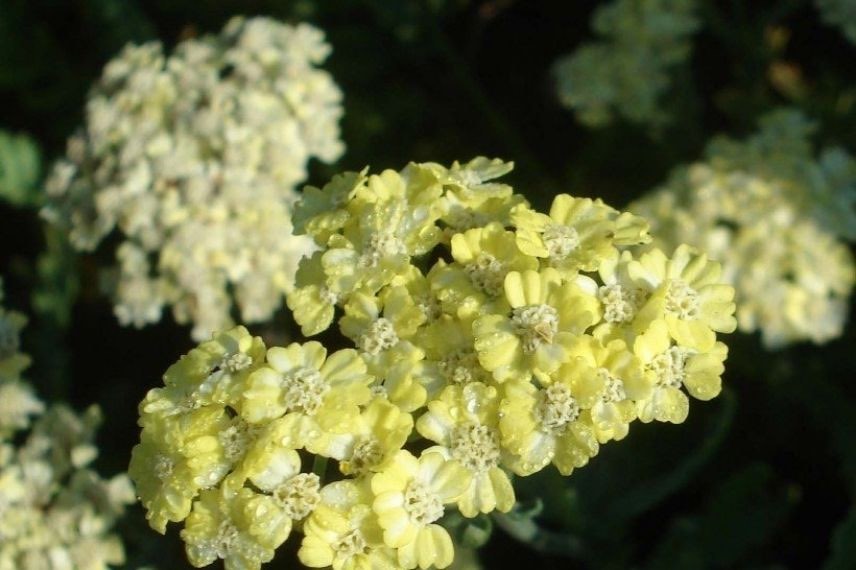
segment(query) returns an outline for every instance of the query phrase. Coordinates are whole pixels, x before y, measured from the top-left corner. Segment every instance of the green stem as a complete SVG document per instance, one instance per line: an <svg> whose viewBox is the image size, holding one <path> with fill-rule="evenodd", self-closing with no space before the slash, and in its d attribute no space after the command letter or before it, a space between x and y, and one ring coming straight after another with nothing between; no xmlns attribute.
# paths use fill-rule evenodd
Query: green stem
<svg viewBox="0 0 856 570"><path fill-rule="evenodd" d="M315 474L321 479L323 485L326 473L328 464L328 458L318 455L316 455L314 459L312 471Z"/></svg>

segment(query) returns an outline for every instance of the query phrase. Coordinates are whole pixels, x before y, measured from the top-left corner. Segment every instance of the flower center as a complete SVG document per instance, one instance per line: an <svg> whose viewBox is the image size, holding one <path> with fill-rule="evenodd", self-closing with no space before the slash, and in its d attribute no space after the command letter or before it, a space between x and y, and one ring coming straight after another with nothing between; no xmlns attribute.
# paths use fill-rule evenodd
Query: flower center
<svg viewBox="0 0 856 570"><path fill-rule="evenodd" d="M320 299L325 303L331 305L336 305L339 300L338 294L325 285L320 288L319 295Z"/></svg>
<svg viewBox="0 0 856 570"><path fill-rule="evenodd" d="M610 374L608 370L604 368L599 368L597 371L599 378L603 380L604 386L601 397L604 402L619 402L626 399L626 393L623 381L616 377Z"/></svg>
<svg viewBox="0 0 856 570"><path fill-rule="evenodd" d="M478 362L478 357L474 350L468 349L459 349L452 352L438 363L442 373L450 384L466 384L476 381L487 381L487 374Z"/></svg>
<svg viewBox="0 0 856 570"><path fill-rule="evenodd" d="M576 400L572 395L568 386L557 381L541 391L538 409L542 431L556 433L563 433L568 425L579 417L581 410Z"/></svg>
<svg viewBox="0 0 856 570"><path fill-rule="evenodd" d="M639 289L629 289L617 284L612 284L599 287L598 296L604 308L604 320L611 323L626 323L632 321L637 311L641 305L644 297L643 291Z"/></svg>
<svg viewBox="0 0 856 570"><path fill-rule="evenodd" d="M502 293L505 274L505 269L504 264L488 253L481 252L475 260L465 265L464 270L468 275L473 286L492 297L496 297Z"/></svg>
<svg viewBox="0 0 856 570"><path fill-rule="evenodd" d="M405 492L404 499L404 508L414 523L424 526L432 523L442 517L444 510L443 504L438 496L430 491L425 485L417 481L412 481L408 486Z"/></svg>
<svg viewBox="0 0 856 570"><path fill-rule="evenodd" d="M359 554L363 554L367 551L368 545L362 533L359 529L352 529L336 541L332 543L331 547L341 558L349 558Z"/></svg>
<svg viewBox="0 0 856 570"><path fill-rule="evenodd" d="M216 537L212 541L211 547L216 553L218 558L223 559L227 558L231 549L239 537L239 530L229 521L222 521L219 526Z"/></svg>
<svg viewBox="0 0 856 570"><path fill-rule="evenodd" d="M244 421L238 418L232 425L218 434L218 439L223 449L224 457L229 463L233 463L240 459L245 453L249 445L259 429L250 426Z"/></svg>
<svg viewBox="0 0 856 570"><path fill-rule="evenodd" d="M350 460L342 462L341 467L342 472L347 475L366 473L379 464L383 458L383 451L378 441L372 437L368 437L358 441L354 447Z"/></svg>
<svg viewBox="0 0 856 570"><path fill-rule="evenodd" d="M667 288L666 297L666 311L676 316L681 319L697 319L700 303L698 293L685 282L679 279L675 279L670 281Z"/></svg>
<svg viewBox="0 0 856 570"><path fill-rule="evenodd" d="M407 253L407 249L403 242L390 231L386 230L377 232L372 235L366 248L360 259L361 266L369 267L376 267L383 258Z"/></svg>
<svg viewBox="0 0 856 570"><path fill-rule="evenodd" d="M398 343L399 339L391 321L382 317L375 320L367 329L360 338L360 347L363 352L373 355L376 355L383 351L393 347Z"/></svg>
<svg viewBox="0 0 856 570"><path fill-rule="evenodd" d="M154 471L155 475L160 481L164 481L172 475L175 466L174 461L165 454L159 454L154 461Z"/></svg>
<svg viewBox="0 0 856 570"><path fill-rule="evenodd" d="M664 352L656 356L647 366L648 369L653 371L658 379L658 384L665 386L670 386L676 388L680 388L686 376L685 367L687 358L691 355L689 349L673 346Z"/></svg>
<svg viewBox="0 0 856 570"><path fill-rule="evenodd" d="M548 252L549 258L553 260L561 260L568 256L580 246L580 239L577 231L572 227L560 224L551 224L545 228L542 234L542 239Z"/></svg>
<svg viewBox="0 0 856 570"><path fill-rule="evenodd" d="M232 375L237 373L251 366L253 362L252 357L244 353L237 353L224 355L220 362L214 367L206 379L195 390L194 395L207 399L220 387L228 387L232 380Z"/></svg>
<svg viewBox="0 0 856 570"><path fill-rule="evenodd" d="M416 305L425 317L426 322L432 322L438 319L443 313L441 305L433 295L429 294L425 294L417 297L416 299Z"/></svg>
<svg viewBox="0 0 856 570"><path fill-rule="evenodd" d="M539 305L528 305L513 309L511 320L515 327L515 333L522 339L524 352L531 353L538 349L543 344L551 344L555 335L558 331L559 318L556 309L548 305L541 304Z"/></svg>
<svg viewBox="0 0 856 570"><path fill-rule="evenodd" d="M330 390L330 386L326 383L318 370L306 367L300 367L285 374L282 379L282 401L289 411L295 411L311 416L315 414L321 406L325 395Z"/></svg>
<svg viewBox="0 0 856 570"><path fill-rule="evenodd" d="M284 482L273 491L273 497L280 505L288 516L294 520L300 520L309 515L317 506L320 501L320 480L317 474L311 473L300 473Z"/></svg>
<svg viewBox="0 0 856 570"><path fill-rule="evenodd" d="M496 430L486 425L472 423L454 428L451 433L451 451L454 458L459 460L461 464L475 473L482 473L497 465L500 455L499 438Z"/></svg>
<svg viewBox="0 0 856 570"><path fill-rule="evenodd" d="M249 367L252 363L252 357L244 353L236 353L234 354L224 356L219 365L219 368L224 371L230 373L236 373Z"/></svg>
<svg viewBox="0 0 856 570"><path fill-rule="evenodd" d="M388 399L388 392L385 386L382 382L379 382L371 384L369 388L372 396L373 397Z"/></svg>

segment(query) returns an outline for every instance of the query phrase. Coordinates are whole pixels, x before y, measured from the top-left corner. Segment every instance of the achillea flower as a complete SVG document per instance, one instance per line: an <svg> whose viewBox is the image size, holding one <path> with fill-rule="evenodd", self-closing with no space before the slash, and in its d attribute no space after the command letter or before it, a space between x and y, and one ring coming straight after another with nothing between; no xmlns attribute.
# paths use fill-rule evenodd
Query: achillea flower
<svg viewBox="0 0 856 570"><path fill-rule="evenodd" d="M445 568L452 562L454 555L451 539L447 531L436 523L443 516L445 505L455 502L470 484L470 478L459 462L453 459L446 459L441 452L425 452L418 459L406 451L400 451L386 468L372 478L371 485L375 496L373 508L384 531L384 543L397 550L399 565L404 569L437 567Z"/></svg>
<svg viewBox="0 0 856 570"><path fill-rule="evenodd" d="M653 223L654 247L666 249L685 242L701 248L722 265L722 279L735 287L738 304L736 318L741 332L760 331L765 345L770 349L805 340L821 344L842 334L848 298L856 278L856 265L847 246L836 238L836 233L850 240L856 233L853 184L856 179L856 161L838 149L826 149L816 159L808 138L812 126L799 114L782 110L763 118L761 131L744 141L716 138L707 151L707 161L677 170L667 184L630 207ZM836 155L836 176L828 176L823 157Z"/></svg>
<svg viewBox="0 0 856 570"><path fill-rule="evenodd" d="M99 453L93 439L102 416L95 405L80 415L60 403L47 408L21 376L30 359L20 352L19 333L25 322L23 315L0 308L0 446L0 567L4 570L39 570L56 567L101 570L122 565L125 561L124 549L120 538L110 531L135 496L127 475L104 479L90 465Z"/></svg>
<svg viewBox="0 0 856 570"><path fill-rule="evenodd" d="M644 316L641 323L647 328L653 320L665 320L670 336L680 345L694 350L707 351L712 348L716 337L715 332L733 333L737 323L733 315L735 309L733 288L719 282L721 270L719 264L708 260L706 256L682 244L670 260L658 249L643 254L638 261L631 262L628 270L631 276L651 293L646 305L640 311Z"/></svg>
<svg viewBox="0 0 856 570"><path fill-rule="evenodd" d="M291 235L291 203L296 199L295 186L306 178L306 163L313 157L331 163L343 153L337 124L342 112L340 91L326 72L318 68L331 51L320 31L307 25L289 26L265 18L232 19L219 35L185 40L168 56L158 42L127 47L106 66L87 103L85 126L69 140L67 157L56 164L46 186L50 200L44 215L67 230L75 248L93 251L110 233L118 230L123 240L117 251L118 272L111 288L115 298L115 312L121 323L138 327L160 320L163 307L170 306L177 321L192 324L195 340L231 325L230 308L235 302L245 322L266 321L281 304L284 293L292 287L298 260L313 249L310 240Z"/></svg>
<svg viewBox="0 0 856 570"><path fill-rule="evenodd" d="M592 27L599 37L598 41L585 43L574 52L557 61L554 71L558 85L558 95L561 102L574 111L581 122L591 127L599 127L613 122L616 116L638 123L658 127L669 120L669 115L662 102L672 84L671 72L689 59L691 48L690 38L700 26L695 0L615 0L596 9L592 21Z"/></svg>
<svg viewBox="0 0 856 570"><path fill-rule="evenodd" d="M702 400L717 395L725 352L715 333L733 328L733 288L718 283L718 266L686 246L669 259L660 250L637 251L650 240L645 219L615 210L600 202L558 195L549 216L535 211L496 178L511 168L501 161L479 158L462 165L412 164L400 171L345 173L320 189L307 190L295 224L312 237L319 250L303 261L287 301L305 335L321 333L337 321L344 338L354 346L330 353L317 341L268 348L240 327L207 340L167 371L164 388L154 389L140 407L143 432L132 468L153 525L160 531L168 520L188 520L183 533L191 560L201 564L223 557L229 567L257 568L291 533L304 533L298 557L305 566L355 570L446 568L453 563L455 546L444 525L447 509L456 509L464 518L511 510L516 500L511 475L528 476L552 464L564 475L585 465L608 442L625 438L634 420L683 421L689 403L682 390ZM159 480L152 457L170 457L176 473Z"/></svg>
<svg viewBox="0 0 856 570"><path fill-rule="evenodd" d="M428 450L442 450L445 455L458 461L471 477L471 483L458 500L458 507L464 516L473 517L480 513L488 513L496 509L502 512L508 512L515 502L514 492L508 475L500 466L503 453L498 426L500 397L496 388L476 382L463 385L449 385L439 397L428 404L428 411L421 416L417 424L417 429L422 436L440 445Z"/></svg>
<svg viewBox="0 0 856 570"><path fill-rule="evenodd" d="M598 451L599 447L589 414L583 414L579 393L575 391L571 378L566 376L540 388L529 382L512 381L503 386L505 397L502 404L502 417L499 423L503 446L511 452L510 468L517 474L524 476L530 475L553 463L562 475L570 475L574 469L584 466Z"/></svg>
<svg viewBox="0 0 856 570"><path fill-rule="evenodd" d="M357 482L347 480L329 484L322 492L321 503L313 512L304 525L305 535L298 554L300 560L306 567L321 568L331 567L335 570L393 570L400 567L394 550L383 543L383 531L378 522L377 517L370 506L373 496L370 486L364 481Z"/></svg>
<svg viewBox="0 0 856 570"><path fill-rule="evenodd" d="M432 283L441 302L449 307L453 307L458 315L464 317L477 315L480 311L499 312L508 307L503 293L505 277L511 271L534 270L538 268L538 261L518 249L514 232L508 231L499 223L493 222L483 227L475 228L454 235L451 239L451 252L455 263L440 266Z"/></svg>
<svg viewBox="0 0 856 570"><path fill-rule="evenodd" d="M642 362L653 388L647 397L636 399L637 413L640 420L647 423L652 420L682 423L688 415L689 402L681 387L697 399L708 400L718 395L721 390L721 375L724 370L724 361L727 355L727 347L719 341L708 351L701 352L694 349L670 343L668 327L661 321L653 322L650 329L635 339L634 352Z"/></svg>
<svg viewBox="0 0 856 570"><path fill-rule="evenodd" d="M219 559L224 559L226 570L247 570L260 568L262 563L270 561L273 557L275 548L286 538L279 540L281 532L273 535L260 532L252 527L260 526L257 519L263 517L266 513L263 505L254 504L255 494L249 489L243 489L235 495L223 495L216 490L205 491L195 503L192 513L188 516L185 528L182 532L182 538L185 542L188 559L193 566L202 567L210 564Z"/></svg>
<svg viewBox="0 0 856 570"><path fill-rule="evenodd" d="M267 354L268 365L254 372L248 381L240 414L250 422L257 423L284 417L293 423L293 440L301 447L305 445L311 450L321 431L348 432L359 414L359 406L368 403L371 395L368 386L372 379L366 372L366 364L353 349L340 350L328 356L325 348L318 342L309 342L302 346L295 343L286 348L272 347Z"/></svg>
<svg viewBox="0 0 856 570"><path fill-rule="evenodd" d="M634 245L649 242L651 237L647 234L647 223L640 218L626 213L622 214L598 200L560 195L554 199L549 216L536 212L525 206L518 206L512 213L512 218L517 228L517 244L524 253L539 258L565 275L570 277L580 270L589 272L598 270L600 264L617 254L616 246Z"/></svg>
<svg viewBox="0 0 856 570"><path fill-rule="evenodd" d="M141 415L145 423L141 435L141 443L134 447L128 473L135 482L140 500L147 511L147 518L151 527L164 534L167 522L181 521L190 513L193 497L201 490L215 485L225 476L230 464L219 436L229 428L229 418L221 406L208 406L179 416Z"/></svg>
<svg viewBox="0 0 856 570"><path fill-rule="evenodd" d="M475 346L481 364L499 383L512 379L527 381L532 375L541 377L555 371L568 357L567 351L574 337L598 322L600 318L600 308L594 293L595 285L593 281L582 278L564 282L556 270L548 268L542 271L510 272L505 279L505 296L511 310L498 314L488 314L475 320L473 327Z"/></svg>

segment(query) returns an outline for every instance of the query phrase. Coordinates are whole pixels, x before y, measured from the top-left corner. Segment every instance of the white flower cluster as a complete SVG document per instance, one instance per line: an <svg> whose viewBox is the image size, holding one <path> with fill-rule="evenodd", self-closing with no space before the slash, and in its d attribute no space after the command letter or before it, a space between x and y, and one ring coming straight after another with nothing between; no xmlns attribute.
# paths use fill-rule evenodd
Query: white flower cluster
<svg viewBox="0 0 856 570"><path fill-rule="evenodd" d="M603 126L613 121L617 115L633 122L655 126L666 121L668 117L662 106L662 96L670 88L672 68L687 60L691 50L690 37L699 27L695 0L615 0L596 9L592 21L592 28L601 37L598 41L586 43L557 62L555 70L559 98L563 104L575 111L579 120L590 127Z"/></svg>
<svg viewBox="0 0 856 570"><path fill-rule="evenodd" d="M30 364L30 357L20 352L20 333L27 321L26 316L14 311L7 311L0 305L0 442L16 431L28 427L31 416L42 412L44 408L42 403L34 394L29 385L22 381L21 374ZM0 302L3 302L3 284L0 278Z"/></svg>
<svg viewBox="0 0 856 570"><path fill-rule="evenodd" d="M816 0L816 5L821 15L822 20L827 24L841 28L842 32L852 44L856 44L856 1L852 0Z"/></svg>
<svg viewBox="0 0 856 570"><path fill-rule="evenodd" d="M106 66L87 103L85 127L69 140L66 158L56 164L46 186L50 200L45 216L68 229L72 243L80 250L92 250L117 227L123 237L117 251L118 271L109 286L116 296L115 313L121 322L139 327L160 320L163 305L171 305L177 321L194 324L193 335L197 340L229 326L233 295L243 322L266 321L281 304L284 292L290 288L299 259L311 248L309 239L292 236L291 211L296 186L306 178L309 158L333 162L343 153L338 123L342 113L341 92L327 72L317 67L331 53L322 32L306 24L291 26L264 18L232 19L219 35L182 41L168 57L159 42L127 47Z"/></svg>
<svg viewBox="0 0 856 570"><path fill-rule="evenodd" d="M770 349L805 340L820 344L840 336L846 320L848 299L856 278L853 255L836 235L853 235L854 225L851 193L856 182L855 161L840 149L825 149L818 160L813 156L805 121L793 113L779 112L766 117L759 132L744 142L721 138L710 145L706 162L678 169L667 184L628 208L635 213L646 217L651 223L656 246L690 242L722 263L723 277L736 287L738 327L745 332L760 330L764 344ZM829 170L830 157L834 157L836 176L823 177Z"/></svg>
<svg viewBox="0 0 856 570"><path fill-rule="evenodd" d="M109 480L103 479L88 466L98 454L92 440L101 414L93 406L80 417L64 405L56 405L45 411L44 405L19 375L30 360L19 351L19 331L24 321L21 315L0 310L0 570L101 570L124 562L124 551L120 539L109 532L127 504L134 502L134 493L128 475L120 474ZM33 414L39 417L31 424L30 418Z"/></svg>

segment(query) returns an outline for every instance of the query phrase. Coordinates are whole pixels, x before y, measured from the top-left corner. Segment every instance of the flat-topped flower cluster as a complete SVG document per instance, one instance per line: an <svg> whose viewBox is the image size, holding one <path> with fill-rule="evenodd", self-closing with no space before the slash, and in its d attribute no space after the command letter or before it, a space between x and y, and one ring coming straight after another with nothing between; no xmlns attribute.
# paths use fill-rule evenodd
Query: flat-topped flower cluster
<svg viewBox="0 0 856 570"><path fill-rule="evenodd" d="M513 165L480 157L465 165L410 164L401 171L344 173L322 188L307 187L294 212L294 227L314 239L318 251L301 263L288 303L305 335L316 335L335 324L354 347L332 351L315 341L270 348L242 327L218 334L182 358L164 374L164 387L151 390L140 406L141 442L134 450L130 471L153 528L164 533L168 522L182 522L189 560L199 567L224 558L227 569L259 568L295 530L303 534L299 558L305 566L356 569L448 567L454 550L442 516L450 508L467 517L510 510L516 501L511 477L529 475L552 465L565 475L586 464L607 441L624 439L633 420L682 423L688 414L688 395L705 400L717 396L727 350L715 334L735 329L733 288L720 282L718 264L685 245L669 257L658 249L636 254L650 239L646 221L595 200L559 194L546 214L537 211L498 178Z"/></svg>
<svg viewBox="0 0 856 570"><path fill-rule="evenodd" d="M232 19L219 35L184 40L167 57L160 42L128 46L106 66L87 103L85 127L68 141L67 157L56 164L46 185L50 201L45 216L66 229L75 248L89 252L117 228L122 235L116 254L118 268L109 288L115 296L115 313L122 324L140 327L160 320L163 306L171 306L177 322L194 324L193 335L199 341L233 324L230 314L234 299L244 323L268 320L284 299L301 256L307 252L310 241L291 235L291 203L296 199L295 186L306 178L307 163L313 157L332 163L343 151L338 122L342 114L341 93L329 73L318 67L331 52L322 32L306 24L291 26L265 18Z"/></svg>
<svg viewBox="0 0 856 570"><path fill-rule="evenodd" d="M744 141L720 138L711 143L704 162L677 169L665 185L628 207L652 223L653 245L661 248L689 242L723 263L724 279L735 286L738 299L737 320L743 332L760 331L765 345L771 349L806 340L822 343L841 336L848 312L848 301L856 276L856 266L848 246L839 239L853 239L856 234L856 161L841 148L825 148L816 156L809 137L813 127L801 114L790 111L777 111L763 118L760 130Z"/></svg>
<svg viewBox="0 0 856 570"><path fill-rule="evenodd" d="M574 111L579 121L590 127L602 127L615 121L618 117L636 123L659 127L670 119L663 99L671 87L674 69L688 60L692 50L691 37L700 28L699 9L697 0L614 0L596 7L590 24L598 36L598 40L585 43L556 63L555 72L559 101Z"/></svg>
<svg viewBox="0 0 856 570"><path fill-rule="evenodd" d="M20 352L20 331L26 321L22 314L6 311L0 306L0 570L42 570L46 569L101 570L124 563L124 550L119 536L110 533L116 520L135 498L128 475L120 474L107 481L89 466L98 454L94 441L95 430L100 422L100 412L93 406L80 416L64 405L54 405L47 409L21 375L29 363L29 357Z"/></svg>

